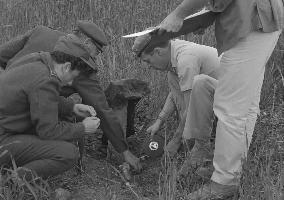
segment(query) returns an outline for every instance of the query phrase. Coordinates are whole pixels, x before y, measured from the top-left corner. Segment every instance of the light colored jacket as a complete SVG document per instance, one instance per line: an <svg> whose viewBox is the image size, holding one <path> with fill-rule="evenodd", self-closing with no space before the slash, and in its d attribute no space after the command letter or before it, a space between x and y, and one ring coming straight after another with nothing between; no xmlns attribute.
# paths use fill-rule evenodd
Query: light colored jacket
<svg viewBox="0 0 284 200"><path fill-rule="evenodd" d="M217 42L217 47L219 54L229 49L235 45L240 39L246 37L250 32L255 31L272 32L283 29L284 23L284 15L283 0L210 0L210 9L214 12L221 12L217 17L215 24L215 34Z"/></svg>

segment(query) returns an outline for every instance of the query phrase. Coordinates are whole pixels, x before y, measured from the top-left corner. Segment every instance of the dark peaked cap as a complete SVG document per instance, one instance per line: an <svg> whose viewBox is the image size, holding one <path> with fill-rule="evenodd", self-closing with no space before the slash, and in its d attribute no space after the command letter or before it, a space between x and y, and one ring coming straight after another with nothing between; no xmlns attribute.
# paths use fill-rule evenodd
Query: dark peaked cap
<svg viewBox="0 0 284 200"><path fill-rule="evenodd" d="M96 63L94 62L84 44L75 36L71 34L69 34L65 36L61 36L56 43L55 47L54 47L53 51L57 51L62 52L69 55L80 58L87 64L92 68L95 70L97 70Z"/></svg>
<svg viewBox="0 0 284 200"><path fill-rule="evenodd" d="M88 37L92 39L99 48L102 49L103 46L107 46L108 44L108 42L104 33L96 24L90 21L82 20L78 20L77 22L77 26L78 30L79 30Z"/></svg>

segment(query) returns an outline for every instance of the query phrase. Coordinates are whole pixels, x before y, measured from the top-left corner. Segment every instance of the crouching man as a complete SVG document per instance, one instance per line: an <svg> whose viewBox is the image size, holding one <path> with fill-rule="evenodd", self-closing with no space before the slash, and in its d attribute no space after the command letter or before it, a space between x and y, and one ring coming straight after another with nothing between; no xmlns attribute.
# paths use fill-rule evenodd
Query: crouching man
<svg viewBox="0 0 284 200"><path fill-rule="evenodd" d="M101 121L96 117L96 113L93 107L81 104L75 104L71 101L59 96L59 91L61 87L71 81L80 74L86 73L95 66L85 46L73 37L69 35L60 37L54 49L51 53L45 52L40 52L29 54L19 59L9 66L0 76L0 146L4 146L0 151L0 156L4 151L8 152L4 156L0 157L0 166L11 164L10 154L20 168L18 172L21 177L26 176L26 180L30 178L31 174L26 172L33 172L44 178L59 174L73 167L78 158L79 154L76 146L71 143L74 140L80 139L86 133L95 133ZM59 120L61 116L73 113L86 118L82 122L74 123Z"/></svg>
<svg viewBox="0 0 284 200"><path fill-rule="evenodd" d="M150 34L137 37L132 48L137 57L140 57L142 61L146 62L151 68L163 71L167 71L168 84L170 89L170 91L163 108L154 124L146 130L152 135L156 134L167 117L171 115L174 110L178 110L179 120L179 125L171 141L166 146L165 150L172 156L177 152L182 142L182 134L185 128L186 130L189 123L187 119L188 111L188 107L192 90L194 79L197 75L204 74L214 78L218 78L218 68L220 64L220 60L216 49L208 46L202 45L187 41L175 39L175 40L156 42L156 45L149 45L149 41L152 40ZM209 148L204 153L206 157L210 158Z"/></svg>

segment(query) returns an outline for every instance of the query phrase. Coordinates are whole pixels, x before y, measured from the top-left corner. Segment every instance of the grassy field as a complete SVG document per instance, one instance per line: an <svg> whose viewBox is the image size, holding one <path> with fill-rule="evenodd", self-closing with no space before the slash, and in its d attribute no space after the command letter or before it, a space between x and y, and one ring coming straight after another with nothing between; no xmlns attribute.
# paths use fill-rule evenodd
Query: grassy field
<svg viewBox="0 0 284 200"><path fill-rule="evenodd" d="M104 30L110 43L100 58L101 66L99 73L101 84L105 88L111 80L115 80L123 78L136 78L149 82L152 94L139 103L137 123L137 129L147 126L156 116L160 109L168 91L165 74L157 71L150 71L144 64L134 60L131 50L133 40L120 38L123 35L142 30L148 27L157 25L180 1L162 0L149 1L145 0L62 0L0 0L0 44L38 25L43 25L67 32L71 31L75 24L76 20L83 19L92 20ZM281 199L280 194L284 182L282 161L284 150L283 138L284 128L283 104L284 94L284 81L283 77L284 67L284 38L283 33L267 65L261 100L261 114L255 129L255 133L248 160L244 166L244 173L240 190L242 200L252 199ZM116 165L120 160L112 156L112 162L98 161L86 158L87 167L86 172L79 176L72 170L65 174L49 181L52 189L60 186L74 191L78 195L73 199L141 199L145 198L152 199L160 193L160 199L185 199L185 195L203 182L193 175L187 180L186 184L175 181L175 171L184 157L182 152L174 162L153 161L146 163L145 169L143 173L135 176L131 187L121 183L121 178L115 173L110 172L116 171L111 167ZM186 35L182 38L199 43L214 46L215 42L213 28L209 28L203 36ZM130 145L135 153L139 153L139 145L146 136L143 132L135 138L130 138ZM176 122L173 116L160 134L173 132Z"/></svg>

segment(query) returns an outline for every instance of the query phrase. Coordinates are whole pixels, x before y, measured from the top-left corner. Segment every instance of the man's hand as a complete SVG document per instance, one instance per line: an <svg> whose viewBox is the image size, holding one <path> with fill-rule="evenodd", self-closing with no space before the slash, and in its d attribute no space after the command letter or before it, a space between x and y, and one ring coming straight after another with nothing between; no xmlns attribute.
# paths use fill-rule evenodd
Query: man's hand
<svg viewBox="0 0 284 200"><path fill-rule="evenodd" d="M182 143L182 139L180 137L176 137L174 138L166 145L164 149L168 154L171 158L176 154Z"/></svg>
<svg viewBox="0 0 284 200"><path fill-rule="evenodd" d="M100 119L96 117L89 117L85 118L82 122L85 128L85 133L94 133L96 131L100 124Z"/></svg>
<svg viewBox="0 0 284 200"><path fill-rule="evenodd" d="M78 93L74 93L67 98L70 99L75 103L73 104L81 104L82 103L82 99L80 95Z"/></svg>
<svg viewBox="0 0 284 200"><path fill-rule="evenodd" d="M146 131L147 133L151 134L151 137L153 137L158 131L160 129L161 121L160 119L157 119L154 124L149 127Z"/></svg>
<svg viewBox="0 0 284 200"><path fill-rule="evenodd" d="M125 161L131 165L136 171L140 172L142 168L141 166L140 159L138 158L134 155L128 150L127 150L123 152L123 154Z"/></svg>
<svg viewBox="0 0 284 200"><path fill-rule="evenodd" d="M86 105L82 104L75 104L73 110L74 113L79 116L84 117L88 117L92 116L92 117L96 116L96 112L94 108L91 106Z"/></svg>
<svg viewBox="0 0 284 200"><path fill-rule="evenodd" d="M166 31L167 32L176 32L180 30L183 24L184 19L178 16L173 12L167 16L161 23L158 27L159 29L158 34L162 35L161 34Z"/></svg>

